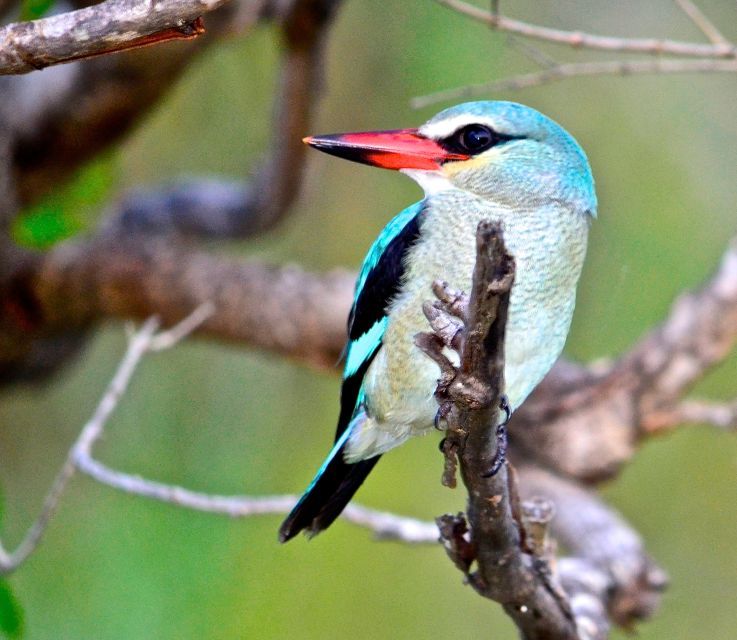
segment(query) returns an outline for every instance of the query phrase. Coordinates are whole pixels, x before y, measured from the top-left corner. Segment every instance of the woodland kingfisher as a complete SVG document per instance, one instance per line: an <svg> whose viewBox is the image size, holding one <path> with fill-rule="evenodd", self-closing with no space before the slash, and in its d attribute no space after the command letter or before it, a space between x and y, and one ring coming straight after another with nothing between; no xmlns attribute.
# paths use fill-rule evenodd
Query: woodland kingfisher
<svg viewBox="0 0 737 640"><path fill-rule="evenodd" d="M382 455L414 436L432 431L438 406L434 396L440 369L413 343L416 333L429 330L421 305L432 297L431 284L439 278L457 290L469 291L475 261L476 229L481 220L500 221L508 250L515 257L516 273L511 293L505 340L505 394L513 412L545 376L563 349L575 305L576 289L586 252L588 228L596 213L597 202L590 167L583 149L561 126L532 108L511 102L481 101L462 104L442 111L417 129L327 135L305 138L306 143L329 154L370 165L397 170L414 179L424 190L425 198L401 212L388 223L368 251L357 280L353 305L348 320L348 337L335 444L307 490L281 526L278 538L284 543L304 529L311 536L328 527L342 511Z"/></svg>

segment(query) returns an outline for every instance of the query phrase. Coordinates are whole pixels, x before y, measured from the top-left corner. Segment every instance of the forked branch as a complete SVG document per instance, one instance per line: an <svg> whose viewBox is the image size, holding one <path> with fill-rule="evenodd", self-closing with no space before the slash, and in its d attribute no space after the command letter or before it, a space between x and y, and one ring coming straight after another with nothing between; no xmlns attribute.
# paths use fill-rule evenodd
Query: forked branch
<svg viewBox="0 0 737 640"><path fill-rule="evenodd" d="M710 58L737 58L737 46L728 42L705 44L653 38L624 38L591 34L580 31L556 29L528 23L510 18L498 12L486 10L461 0L436 0L439 4L449 7L455 11L497 30L521 36L568 46L577 49L589 49L603 51L657 55L671 55L685 57Z"/></svg>
<svg viewBox="0 0 737 640"><path fill-rule="evenodd" d="M502 464L497 473L489 473L498 457L497 427L504 369L504 339L510 293L514 275L514 262L504 246L501 227L498 223L481 222L477 234L477 256L462 342L458 351L461 364L454 368L443 349L452 348L453 335L437 331L417 336L418 345L441 367L441 377L436 394L440 405L440 415L447 424L446 457L457 454L462 478L468 492L467 522L463 516L443 516L438 521L446 551L478 593L502 604L527 640L542 639L577 640L576 623L567 598L556 584L542 553L531 552L526 546L514 471L508 464ZM459 312L452 306L458 295L441 293L441 303L436 308L452 317Z"/></svg>
<svg viewBox="0 0 737 640"><path fill-rule="evenodd" d="M435 0L440 4L498 31L507 33L510 37L536 40L573 48L616 53L647 55L649 59L632 60L626 59L559 63L543 52L536 52L531 45L523 46L529 56L542 68L538 71L450 89L414 98L411 106L418 108L439 102L486 95L500 91L510 91L543 85L573 77L596 76L690 73L737 73L737 44L728 40L691 0L675 0L687 17L709 38L709 43L689 42L652 38L627 38L597 35L578 31L555 29L510 18L500 12L498 2L494 2L490 11L461 0Z"/></svg>

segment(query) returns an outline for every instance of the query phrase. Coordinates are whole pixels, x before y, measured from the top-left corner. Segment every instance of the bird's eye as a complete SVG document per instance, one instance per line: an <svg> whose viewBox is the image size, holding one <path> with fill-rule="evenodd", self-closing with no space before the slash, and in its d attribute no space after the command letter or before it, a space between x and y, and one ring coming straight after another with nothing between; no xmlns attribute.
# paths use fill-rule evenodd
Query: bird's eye
<svg viewBox="0 0 737 640"><path fill-rule="evenodd" d="M501 137L488 127L483 125L473 124L464 127L453 134L448 141L453 146L462 152L472 154L477 154L485 151L501 141Z"/></svg>
<svg viewBox="0 0 737 640"><path fill-rule="evenodd" d="M470 125L460 130L459 135L459 143L466 149L471 152L479 152L488 149L494 144L495 140L494 132L488 128L480 125Z"/></svg>
<svg viewBox="0 0 737 640"><path fill-rule="evenodd" d="M446 149L451 152L467 155L476 155L498 145L515 140L524 139L524 136L519 136L500 133L485 125L477 124L470 124L458 130L448 137L438 142Z"/></svg>

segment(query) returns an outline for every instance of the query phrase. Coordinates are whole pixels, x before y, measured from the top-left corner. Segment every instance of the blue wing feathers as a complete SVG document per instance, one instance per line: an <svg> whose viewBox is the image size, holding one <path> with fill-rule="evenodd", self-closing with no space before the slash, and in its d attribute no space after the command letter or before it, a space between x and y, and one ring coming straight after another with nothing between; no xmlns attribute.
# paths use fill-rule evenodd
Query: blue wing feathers
<svg viewBox="0 0 737 640"><path fill-rule="evenodd" d="M341 393L341 406L336 432L335 445L300 500L279 529L279 539L284 543L306 528L312 535L328 527L344 508L378 460L380 456L349 464L345 462L343 454L351 433L366 417L362 408L363 398L363 379L368 368L381 347L384 333L388 324L388 306L400 290L407 251L419 237L423 201L404 210L388 223L370 249L363 263L356 286L355 300L348 321L348 341Z"/></svg>
<svg viewBox="0 0 737 640"><path fill-rule="evenodd" d="M364 374L381 346L384 332L388 323L388 306L399 292L404 271L404 261L407 251L418 239L420 231L420 218L424 204L420 202L404 210L388 223L370 249L363 264L356 287L356 295L349 319L347 352L341 394L341 409L336 432L336 441L340 437L358 409L358 400Z"/></svg>
<svg viewBox="0 0 737 640"><path fill-rule="evenodd" d="M394 217L382 230L368 251L361 268L356 285L355 298L355 303L359 300L364 286L370 273L377 265L381 259L387 247L402 231L407 224L419 215L424 207L424 201L420 201L408 207Z"/></svg>
<svg viewBox="0 0 737 640"><path fill-rule="evenodd" d="M349 342L354 341L371 328L374 323L384 317L387 305L398 292L401 276L404 270L403 260L407 250L416 240L419 234L419 220L423 207L423 201L409 207L393 218L384 228L370 249L364 261L357 281L353 307L350 313L348 324Z"/></svg>

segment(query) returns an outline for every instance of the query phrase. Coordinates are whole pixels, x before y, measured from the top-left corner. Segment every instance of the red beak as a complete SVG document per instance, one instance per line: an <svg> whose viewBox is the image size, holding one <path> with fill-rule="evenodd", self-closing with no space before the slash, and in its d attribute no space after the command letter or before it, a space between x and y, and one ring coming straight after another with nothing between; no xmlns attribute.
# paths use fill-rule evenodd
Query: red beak
<svg viewBox="0 0 737 640"><path fill-rule="evenodd" d="M417 129L403 129L399 130L326 135L303 138L304 142L326 153L357 162L394 170L409 169L438 170L444 162L452 160L468 160L470 156L448 151L435 141L419 135Z"/></svg>

